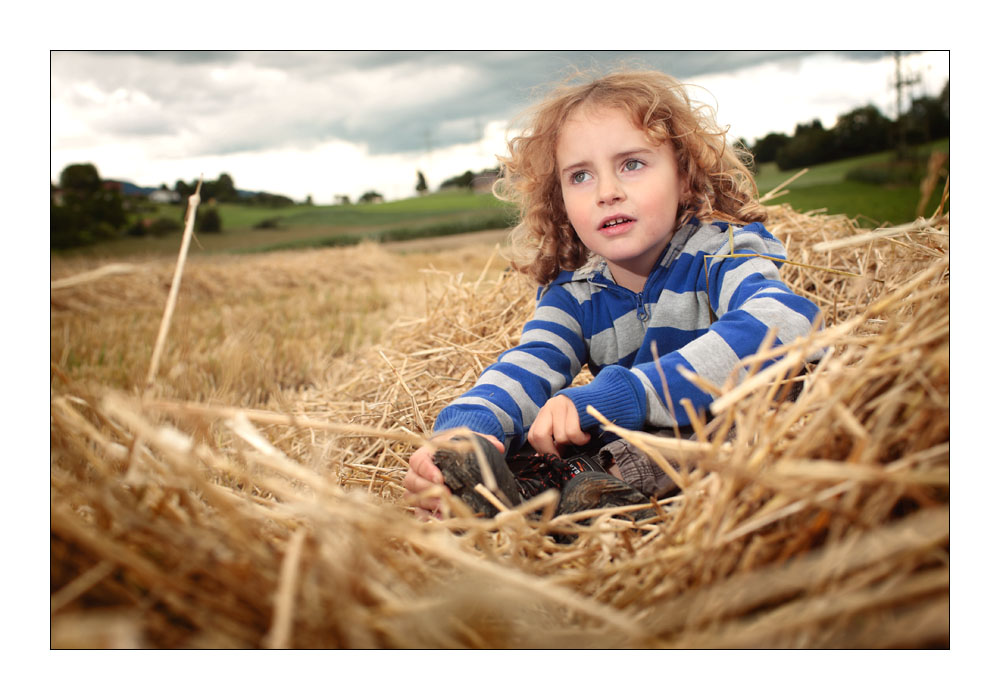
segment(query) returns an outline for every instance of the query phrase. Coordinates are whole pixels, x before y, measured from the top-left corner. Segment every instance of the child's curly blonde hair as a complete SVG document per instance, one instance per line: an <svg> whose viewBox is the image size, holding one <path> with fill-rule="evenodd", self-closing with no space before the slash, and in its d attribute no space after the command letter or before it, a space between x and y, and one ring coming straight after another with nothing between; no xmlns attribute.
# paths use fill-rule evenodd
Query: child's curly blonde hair
<svg viewBox="0 0 1000 700"><path fill-rule="evenodd" d="M749 153L726 143L726 131L717 126L713 111L705 105L695 106L678 80L656 71L615 72L579 85L585 74L578 74L559 87L529 113L530 125L523 135L508 140L509 157L500 157L501 175L494 187L496 197L519 205L520 221L513 231L512 266L542 285L552 282L561 270L575 270L587 263L590 253L573 230L564 207L555 154L559 130L573 111L582 105L618 108L630 115L637 127L643 129L657 146L670 138L676 155L679 176L686 185L677 216L678 227L694 216L703 221L723 219L735 223L764 222L768 215L758 201L756 184L743 159L749 160Z"/></svg>

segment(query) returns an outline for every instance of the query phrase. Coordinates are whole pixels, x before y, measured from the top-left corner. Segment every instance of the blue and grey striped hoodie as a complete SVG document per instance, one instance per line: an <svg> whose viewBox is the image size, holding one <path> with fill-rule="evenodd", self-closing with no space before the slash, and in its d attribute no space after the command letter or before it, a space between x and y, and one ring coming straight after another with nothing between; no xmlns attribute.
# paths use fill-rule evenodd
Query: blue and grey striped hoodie
<svg viewBox="0 0 1000 700"><path fill-rule="evenodd" d="M603 260L593 261L579 270L562 272L552 283L539 289L535 315L524 327L518 346L504 353L482 373L473 388L448 405L435 421L434 432L461 426L499 438L509 450L524 445L528 429L543 404L555 394L564 394L575 403L583 430L599 425L585 410L591 404L613 423L629 429L661 428L690 423L680 401L688 397L696 410L707 408L713 398L679 374L679 365L720 386L741 360L757 350L771 327L777 327L777 344L783 344L808 333L819 310L815 304L793 293L779 280L780 263L761 257L713 257L733 252L785 259L784 246L757 222L732 231L732 250L728 223L704 225L693 219L676 232L639 294L615 284ZM586 363L595 378L586 385L567 388ZM665 402L660 369L666 380L675 415L671 415Z"/></svg>

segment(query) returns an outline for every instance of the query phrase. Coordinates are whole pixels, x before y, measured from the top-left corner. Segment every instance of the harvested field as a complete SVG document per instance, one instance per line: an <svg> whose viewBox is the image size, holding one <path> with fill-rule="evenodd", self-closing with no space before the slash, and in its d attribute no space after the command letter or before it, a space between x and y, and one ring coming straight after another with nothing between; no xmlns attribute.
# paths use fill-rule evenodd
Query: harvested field
<svg viewBox="0 0 1000 700"><path fill-rule="evenodd" d="M551 518L549 495L489 519L472 518L457 500L443 522L419 523L402 499L401 481L411 449L424 443L437 412L516 339L534 303L534 290L484 247L399 256L376 246L191 262L186 269L178 306L152 390L142 390L174 266L153 260L83 269L53 262L51 420L51 639L53 647L256 648L945 648L949 647L949 226L946 214L891 230L868 232L841 217L803 214L772 206L769 229L785 242L793 264L782 268L786 283L824 309L826 328L786 349L788 357L735 386L716 387L715 421L736 428L732 439L690 441L626 434L651 455L681 464L682 494L660 502L657 516L632 528L611 510ZM809 374L796 401L783 401L776 379L817 346L831 349ZM550 537L558 532L578 535L569 545Z"/></svg>

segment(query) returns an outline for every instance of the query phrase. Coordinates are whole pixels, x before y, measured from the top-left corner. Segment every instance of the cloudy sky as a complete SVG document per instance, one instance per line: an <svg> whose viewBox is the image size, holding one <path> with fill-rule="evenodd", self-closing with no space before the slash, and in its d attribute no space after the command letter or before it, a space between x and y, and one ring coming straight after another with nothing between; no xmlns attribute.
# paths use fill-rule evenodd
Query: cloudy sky
<svg viewBox="0 0 1000 700"><path fill-rule="evenodd" d="M512 117L531 103L538 90L574 67L607 69L621 64L659 69L700 87L695 96L717 107L719 123L730 126L730 135L751 141L772 131L791 133L798 123L818 118L829 128L839 114L871 102L889 116L895 116L894 59L889 51L674 51L652 52L515 51L157 52L55 52L51 54L51 176L54 181L69 163L93 162L104 178L128 180L149 187L229 173L240 189L263 190L328 204L337 193L354 198L372 188L393 199L412 195L418 168L424 172L432 189L453 175L494 165ZM903 71L918 80L909 90L910 96L937 95L950 74L947 51L904 54Z"/></svg>

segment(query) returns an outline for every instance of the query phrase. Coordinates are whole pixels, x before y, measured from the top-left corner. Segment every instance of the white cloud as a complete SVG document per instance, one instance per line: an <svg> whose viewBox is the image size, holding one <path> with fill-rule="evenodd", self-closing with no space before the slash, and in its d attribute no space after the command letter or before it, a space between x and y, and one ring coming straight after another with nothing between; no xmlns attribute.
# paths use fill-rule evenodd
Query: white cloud
<svg viewBox="0 0 1000 700"><path fill-rule="evenodd" d="M203 175L207 179L215 179L222 172L230 173L239 189L260 190L284 194L300 202L310 194L316 204L331 204L336 195L344 194L355 200L365 191L375 189L389 199L414 196L418 169L424 173L431 188L436 189L442 181L467 170L477 171L495 165L495 153L503 152L503 122L492 122L486 126L486 137L481 143L457 145L425 153L372 155L363 147L343 141L332 140L307 149L284 148L266 151L167 159L151 159L144 157L142 147L135 143L120 142L102 147L99 159L91 158L93 151L89 149L70 149L61 154L63 161L54 164L55 178L64 166L76 162L95 162L103 178L128 180L153 187L165 182L171 188L178 178L189 182Z"/></svg>
<svg viewBox="0 0 1000 700"><path fill-rule="evenodd" d="M728 73L696 77L685 81L700 85L710 91L715 99L701 97L710 104L718 103L718 120L721 125L730 125L730 136L752 141L771 132L793 134L797 124L819 118L825 128L831 128L839 115L869 103L875 104L887 117L895 119L895 62L892 56L872 61L847 61L835 55L819 54L789 61L770 63ZM919 73L922 82L908 93L915 96L939 94L948 78L948 52L928 52L904 57L904 74Z"/></svg>
<svg viewBox="0 0 1000 700"><path fill-rule="evenodd" d="M270 54L204 62L129 55L53 54L51 103L52 179L70 162L93 162L104 177L124 179L149 186L229 172L239 188L275 192L300 200L311 194L317 203L329 203L335 194L357 195L374 188L391 199L413 195L417 169L423 170L432 189L454 174L494 166L496 154L505 152L504 123L495 114L496 93L519 74L512 65L498 78L486 57L418 54L417 58L378 54L367 61L339 54ZM709 89L718 107L718 122L731 125L730 136L752 140L772 131L793 132L797 123L819 117L828 129L838 115L871 101L893 117L892 58L860 61L828 53L778 61L687 80ZM947 52L908 56L906 65L922 73L924 94L937 94L949 74ZM484 129L484 138L469 144L476 128ZM543 82L546 76L532 74L525 79ZM533 53L523 60L539 60Z"/></svg>

